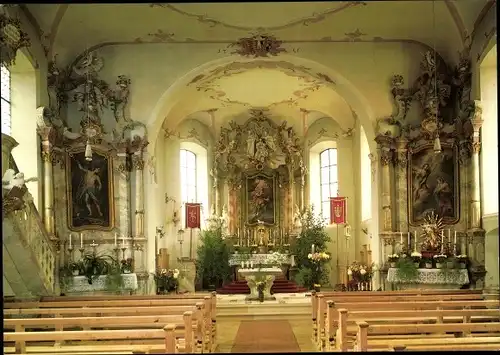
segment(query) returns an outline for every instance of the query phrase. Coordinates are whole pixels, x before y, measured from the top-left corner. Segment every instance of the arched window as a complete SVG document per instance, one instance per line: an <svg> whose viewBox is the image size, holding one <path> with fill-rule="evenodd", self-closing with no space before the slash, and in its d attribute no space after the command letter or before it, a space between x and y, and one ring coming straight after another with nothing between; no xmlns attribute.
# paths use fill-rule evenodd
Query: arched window
<svg viewBox="0 0 500 355"><path fill-rule="evenodd" d="M320 175L321 197L321 213L323 217L329 221L330 219L330 197L338 196L338 181L337 158L337 148L330 148L320 152Z"/></svg>
<svg viewBox="0 0 500 355"><path fill-rule="evenodd" d="M10 72L8 68L2 65L1 68L1 122L1 132L8 135L11 135L11 77Z"/></svg>
<svg viewBox="0 0 500 355"><path fill-rule="evenodd" d="M180 170L181 188L181 192L182 202L197 202L197 163L196 154L191 151L184 149L180 149Z"/></svg>

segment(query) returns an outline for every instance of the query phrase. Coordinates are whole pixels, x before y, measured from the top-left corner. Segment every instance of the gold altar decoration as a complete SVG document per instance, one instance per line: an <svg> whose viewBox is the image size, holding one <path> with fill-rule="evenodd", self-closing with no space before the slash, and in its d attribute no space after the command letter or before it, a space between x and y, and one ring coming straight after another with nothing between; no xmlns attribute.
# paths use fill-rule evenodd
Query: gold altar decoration
<svg viewBox="0 0 500 355"><path fill-rule="evenodd" d="M424 222L422 225L423 234L422 251L432 251L436 252L441 250L442 245L441 238L444 228L443 219L436 214L432 211L424 217Z"/></svg>

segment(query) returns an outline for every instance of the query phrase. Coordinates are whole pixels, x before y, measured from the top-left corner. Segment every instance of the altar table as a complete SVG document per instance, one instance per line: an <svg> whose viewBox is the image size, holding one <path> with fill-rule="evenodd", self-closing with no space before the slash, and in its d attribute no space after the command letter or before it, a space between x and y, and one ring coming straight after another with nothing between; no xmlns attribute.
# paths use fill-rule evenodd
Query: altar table
<svg viewBox="0 0 500 355"><path fill-rule="evenodd" d="M469 283L469 277L466 269L418 269L418 276L414 279L399 279L397 272L397 268L389 268L387 276L387 282L391 283L398 286L398 289L458 289L463 285Z"/></svg>
<svg viewBox="0 0 500 355"><path fill-rule="evenodd" d="M273 263L274 257L270 254L250 254L248 257L248 261L253 263L255 266L260 264L263 265L268 265ZM237 266L241 265L241 258L243 254L235 254L230 255L229 264L231 266ZM283 264L292 264L292 257L287 254L286 260L284 260ZM245 263L247 260L245 258Z"/></svg>
<svg viewBox="0 0 500 355"><path fill-rule="evenodd" d="M86 276L73 276L73 283L66 288L66 293L79 293L88 292L111 291L106 286L106 275L100 275L93 279L90 285ZM122 274L124 285L120 291L133 291L137 290L138 286L137 276L134 272L129 274Z"/></svg>
<svg viewBox="0 0 500 355"><path fill-rule="evenodd" d="M244 276L251 293L245 298L248 300L254 300L258 299L257 282L261 281L265 282L265 286L263 291L264 299L275 299L270 293L272 287L276 276L282 274L282 270L279 268L273 267L271 268L242 268L237 271L243 276Z"/></svg>

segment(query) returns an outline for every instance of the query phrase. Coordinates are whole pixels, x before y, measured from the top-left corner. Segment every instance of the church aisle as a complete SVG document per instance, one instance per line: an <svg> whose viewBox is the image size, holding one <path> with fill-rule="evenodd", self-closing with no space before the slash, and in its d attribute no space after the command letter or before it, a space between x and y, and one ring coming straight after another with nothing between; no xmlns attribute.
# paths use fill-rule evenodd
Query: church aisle
<svg viewBox="0 0 500 355"><path fill-rule="evenodd" d="M231 352L246 353L273 352L300 352L301 350L291 325L287 320L246 320L241 322L237 332Z"/></svg>

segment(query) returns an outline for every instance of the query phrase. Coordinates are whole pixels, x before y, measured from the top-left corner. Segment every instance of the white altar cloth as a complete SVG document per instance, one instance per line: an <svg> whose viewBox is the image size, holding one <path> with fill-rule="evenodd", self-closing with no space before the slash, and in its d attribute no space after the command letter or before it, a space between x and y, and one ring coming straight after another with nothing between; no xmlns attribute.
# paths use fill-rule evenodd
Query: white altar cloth
<svg viewBox="0 0 500 355"><path fill-rule="evenodd" d="M440 285L463 285L469 283L469 277L466 269L418 269L418 275L416 279L409 280L407 279L399 279L397 272L397 268L389 268L387 276L387 281L391 283L408 284L417 284Z"/></svg>
<svg viewBox="0 0 500 355"><path fill-rule="evenodd" d="M254 267L255 266L260 264L264 265L268 264L272 264L273 262L274 257L270 254L251 254L248 259L246 259L245 258L245 262L248 260L249 262L253 262ZM232 254L230 257L229 261L229 265L232 266L236 266L241 265L241 258L242 254ZM292 264L291 256L287 256L286 262L283 264Z"/></svg>
<svg viewBox="0 0 500 355"><path fill-rule="evenodd" d="M89 284L88 280L86 276L73 276L73 283L67 287L66 292L71 293L87 292L104 291L108 291L106 284L106 275L100 275L92 280L92 284ZM129 274L122 274L123 279L124 283L122 290L136 290L138 287L137 275L134 272Z"/></svg>

